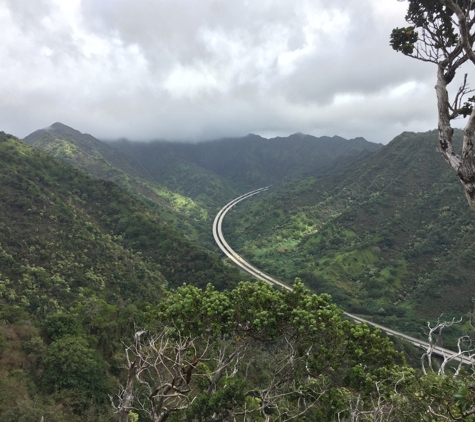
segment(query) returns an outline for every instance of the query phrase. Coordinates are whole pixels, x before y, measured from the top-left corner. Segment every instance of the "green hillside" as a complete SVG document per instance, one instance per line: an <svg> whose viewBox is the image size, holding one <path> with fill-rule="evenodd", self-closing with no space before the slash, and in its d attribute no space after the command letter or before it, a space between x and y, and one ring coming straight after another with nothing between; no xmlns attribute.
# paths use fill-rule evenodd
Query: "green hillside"
<svg viewBox="0 0 475 422"><path fill-rule="evenodd" d="M319 179L311 177L285 184L272 193L241 206L228 217L226 230L231 244L257 266L271 274L290 280L299 275L314 291L329 293L348 311L374 316L377 320L407 332L420 333L420 321L445 315L463 315L472 310L475 291L473 280L473 260L475 244L474 217L466 203L460 184L436 151L437 133L433 131L425 133L404 133L359 165L338 174Z"/></svg>
<svg viewBox="0 0 475 422"><path fill-rule="evenodd" d="M49 127L36 131L26 137L24 141L44 151L60 160L77 168L97 179L112 181L146 204L166 221L191 239L199 240L203 243L212 243L212 238L208 229L209 212L207 208L198 202L172 191L155 181L148 171L128 156L91 136L78 131L60 123L55 123Z"/></svg>
<svg viewBox="0 0 475 422"><path fill-rule="evenodd" d="M241 138L229 138L193 144L189 143L175 143L159 141L144 143L122 141L109 144L125 152L138 162L161 183L192 198L205 200L217 205L223 204L234 195L262 186L281 183L284 179L299 177L304 174L324 174L346 165L359 158L361 153L378 150L381 145L368 142L362 138L349 140L339 137L322 137L318 138L308 135L296 134L283 138L267 139L252 134Z"/></svg>
<svg viewBox="0 0 475 422"><path fill-rule="evenodd" d="M241 276L234 267L226 266L217 255L209 254L187 240L148 208L111 182L96 180L11 136L0 131L0 422L47 420L52 422L107 421L115 420L108 397L115 391L125 358L123 354L123 342L129 340L137 323L144 328L151 308L163 299L166 289L186 284L204 287L211 282L220 289L235 287Z"/></svg>
<svg viewBox="0 0 475 422"><path fill-rule="evenodd" d="M55 123L49 127L34 132L25 138L26 142L83 171L97 179L112 181L140 200L154 211L165 221L189 238L198 242L209 249L215 249L210 227L215 214L229 200L254 187L280 183L286 178L293 178L306 173L323 174L350 166L367 154L382 147L358 138L349 141L338 137L324 137L320 138L299 134L284 138L265 139L253 134L243 138L225 139L197 144L161 142L142 143L122 141L107 144L60 123Z"/></svg>
<svg viewBox="0 0 475 422"><path fill-rule="evenodd" d="M163 285L176 286L187 283L205 286L209 281L222 288L235 284L238 278L237 271L223 265L218 257L204 252L166 224L155 214L110 182L95 180L10 136L2 134L0 146L0 205L1 297L8 303L26 305L33 313L54 301L69 303L78 295L97 295L114 301L132 299L157 300Z"/></svg>
<svg viewBox="0 0 475 422"><path fill-rule="evenodd" d="M277 414L304 420L327 421L349 417L350 406L362 415L373 411L374 397L389 407L397 420L419 420L427 414L426 400L440 414L450 413L458 416L474 396L470 375L455 377L419 377L394 350L390 340L362 324L356 325L341 317L341 310L325 295L311 295L299 280L292 291L274 289L263 282L235 284L240 274L213 255L203 252L164 222L162 218L110 181L96 180L13 137L0 132L0 422L117 422L119 412L130 421L152 421L151 409L161 410L168 420L183 421L240 418L245 411L255 421ZM264 257L269 228L266 216L273 215L275 236L281 236L277 257L291 256L293 247L282 237L291 217L295 233L297 220L306 212L305 232L294 249L306 253L311 259L285 263L290 271L298 263L308 285L323 280L325 268L322 261L312 274L308 263L327 256L336 264L339 257L357 251L354 256L382 256L394 246L379 244L380 237L365 240L359 249L344 240L334 246L329 237L358 239L361 224L355 224L352 235L345 220L345 193L330 198L326 189L334 193L338 183L353 180L349 172L343 177L322 179L318 185L310 178L286 185L263 200L252 200L254 220L244 218L244 227L258 226ZM363 183L353 185L352 195L365 195L365 172L382 171L373 165L384 148L360 167ZM113 409L111 399L119 406L122 386L129 388L135 408ZM388 208L369 197L373 216ZM349 294L340 284L334 289L343 304ZM323 245L321 257L312 252L314 246ZM322 194L317 206L305 203ZM178 398L166 392L180 388ZM375 216L374 227L384 223ZM351 221L359 221L358 210ZM139 329L142 337L132 339ZM295 192L289 202L288 192Z"/></svg>

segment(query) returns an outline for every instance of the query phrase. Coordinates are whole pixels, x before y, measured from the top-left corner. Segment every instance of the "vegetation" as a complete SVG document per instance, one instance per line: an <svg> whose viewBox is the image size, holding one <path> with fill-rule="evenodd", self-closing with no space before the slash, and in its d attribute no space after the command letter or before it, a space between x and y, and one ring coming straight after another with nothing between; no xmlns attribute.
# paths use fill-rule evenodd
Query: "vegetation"
<svg viewBox="0 0 475 422"><path fill-rule="evenodd" d="M471 250L474 244L473 218L460 195L462 188L445 167L433 145L437 135L435 131L422 134L404 133L360 165L339 175L318 179L310 177L285 184L267 196L245 202L230 213L225 222L225 231L231 245L262 270L290 281L298 275L308 287L319 293L328 293L347 311L373 316L375 320L416 336L422 336L421 328L428 319L436 319L443 313L448 316L460 316L472 311L475 292L472 280ZM460 328L460 332L454 331L455 338L466 328Z"/></svg>
<svg viewBox="0 0 475 422"><path fill-rule="evenodd" d="M165 221L184 235L209 249L216 251L210 228L213 217L221 206L247 189L278 183L286 177L291 177L308 172L322 173L345 167L358 158L360 153L377 149L381 146L370 143L361 138L348 141L338 137L329 137L316 138L299 134L286 138L265 139L254 135L237 139L226 139L198 144L178 144L162 142L142 143L122 141L107 144L60 123L54 123L51 127L33 132L25 138L26 142L83 171L95 178L114 182L149 207Z"/></svg>
<svg viewBox="0 0 475 422"><path fill-rule="evenodd" d="M83 171L96 179L112 181L145 204L161 217L165 221L173 227L180 230L184 235L193 240L198 240L202 243L209 245L213 240L208 229L209 215L209 207L187 197L171 191L155 181L148 171L128 156L87 134L83 134L78 131L60 123L55 123L51 127L34 132L25 138L26 142L42 150L58 159Z"/></svg>
<svg viewBox="0 0 475 422"><path fill-rule="evenodd" d="M312 296L298 279L293 291L277 290L264 283L242 283L235 290L219 293L210 286L204 291L188 285L169 294L152 314L158 322L150 332L136 331L134 343L127 347L127 380L115 398L115 408L121 422L133 415L155 422L167 420L178 421L250 420L269 421L299 420L304 421L396 421L474 420L475 410L473 403L475 392L473 375L459 369L456 374L441 366L438 373L427 371L423 376L406 366L400 355L394 351L388 339L362 325L357 325L341 319L341 311L329 301L329 295ZM454 324L438 322L433 331ZM430 360L430 367L437 370L438 360Z"/></svg>
<svg viewBox="0 0 475 422"><path fill-rule="evenodd" d="M168 226L155 214L110 182L96 181L69 166L64 165L13 138L3 134L0 145L1 151L0 164L2 201L0 205L0 219L3 289L3 296L14 302L31 301L36 309L42 307L40 291L48 292L47 296L56 300L72 298L81 293L87 297L92 294L109 295L111 300L157 299L166 280L170 286L178 286L193 279L195 284L204 286L211 281L222 288L238 283L239 276L235 269L223 265L218 256L205 252ZM16 292L19 298L9 291L18 284Z"/></svg>
<svg viewBox="0 0 475 422"><path fill-rule="evenodd" d="M439 150L445 160L457 175L464 188L465 194L471 208L475 211L475 167L474 152L475 110L473 106L475 96L467 97L474 90L469 88L467 72L455 95L449 93L448 87L455 80L456 74L466 62L475 65L475 53L473 49L475 38L475 4L469 0L410 0L406 19L410 27L397 28L392 31L390 43L393 49L418 60L431 63L437 66L436 92L437 100L439 140ZM469 117L464 127L462 151L458 153L453 144L453 129L450 121L462 117Z"/></svg>
<svg viewBox="0 0 475 422"><path fill-rule="evenodd" d="M282 421L291 419L322 421L336 420L337 415L347 413L347 396L357 391L366 397L374 390L375 382L403 377L413 378L413 371L402 363L389 340L370 330L364 325L357 325L341 319L341 311L331 303L329 296L310 295L301 282L296 281L293 291L279 291L264 283L242 283L236 289L220 293L210 286L204 291L191 286L184 287L166 297L155 313L159 326L148 340L141 339L147 335L142 332L137 334L134 346L128 349L128 371L136 383L126 382L128 387L121 391L117 408L123 422L131 409L155 422L168 420L181 421L235 420L265 420Z"/></svg>
<svg viewBox="0 0 475 422"><path fill-rule="evenodd" d="M425 420L474 420L475 379L468 369L454 370L434 359L420 371L409 367L384 334L346 320L328 294L317 296L303 286L330 294L348 310L371 315L380 321L418 335L421 318L437 319L441 311L459 315L471 311L474 294L470 279L471 248L474 243L470 213L461 204L460 188L445 170L432 147L435 132L423 134L405 133L373 154L344 154L345 142L341 142L340 160L318 174L342 169L341 174L317 178L305 164L270 194L246 202L225 221L240 223L225 227L232 243L264 269L290 281L300 275L291 292L259 283L238 283L239 272L188 241L141 201L133 198L110 181L95 180L10 136L0 132L0 422L15 421L169 421L254 420L259 421L310 420L314 421ZM149 173L83 135L57 124L53 131L39 133L47 146L64 144L61 151L73 151L74 162L91 145L97 148L82 155L90 172L91 157L112 154L102 168L106 175L118 169L143 184ZM230 191L269 177L279 181L277 158L260 172L231 183L240 173L230 168L221 170L225 176L194 162L205 178L211 174ZM444 345L451 345L470 326L466 323L444 338ZM85 142L79 149L77 136Z"/></svg>
<svg viewBox="0 0 475 422"><path fill-rule="evenodd" d="M160 301L166 288L192 282L205 287L211 281L221 289L235 286L241 276L235 268L224 265L219 257L208 253L188 241L147 208L110 182L94 180L84 174L25 144L14 137L0 132L0 143L0 412L0 421L21 421L40 420L42 416L53 421L112 420L108 396L113 390L121 365L122 341L133 333L134 324L145 324L147 309Z"/></svg>
<svg viewBox="0 0 475 422"><path fill-rule="evenodd" d="M230 138L194 144L162 142L141 143L121 141L110 144L116 148L127 153L143 166L161 183L173 190L218 207L240 194L253 189L271 184L278 184L286 178L295 178L307 173L322 174L349 165L365 153L379 149L381 145L368 142L362 138L348 140L338 137L315 137L298 133L285 138L266 139L252 134L242 138Z"/></svg>

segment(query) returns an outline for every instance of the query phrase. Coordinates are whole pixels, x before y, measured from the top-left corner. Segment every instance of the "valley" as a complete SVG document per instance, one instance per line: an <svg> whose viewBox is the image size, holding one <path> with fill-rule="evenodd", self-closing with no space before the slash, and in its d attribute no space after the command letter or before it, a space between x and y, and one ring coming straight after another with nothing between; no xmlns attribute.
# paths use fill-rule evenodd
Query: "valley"
<svg viewBox="0 0 475 422"><path fill-rule="evenodd" d="M422 134L403 134L355 168L342 173L338 177L308 178L283 184L270 192L258 202L245 203L231 212L224 227L228 240L243 257L259 268L288 282L299 276L314 291L328 293L347 311L372 317L379 323L417 336L426 319L437 319L442 313L446 316L460 316L472 312L475 293L469 256L473 247L472 216L463 196L461 187L435 151L436 132Z"/></svg>
<svg viewBox="0 0 475 422"><path fill-rule="evenodd" d="M1 55L0 148L0 422L475 422L475 74L475 0L247 1L183 1L0 0Z"/></svg>
<svg viewBox="0 0 475 422"><path fill-rule="evenodd" d="M222 208L216 216L213 225L213 236L218 246L225 255L241 269L257 279L264 281L270 285L278 288L291 291L292 287L277 280L264 273L250 264L234 251L230 245L226 241L222 232L222 226L225 216L235 205L260 193L264 192L269 188L265 187L247 193L235 199ZM357 323L364 323L382 331L387 334L409 342L416 346L426 350L432 349L432 353L443 358L449 357L453 355L453 351L439 346L434 346L428 342L391 329L349 313L343 312L344 315ZM471 364L471 360L465 356L455 357L454 360L469 365Z"/></svg>
<svg viewBox="0 0 475 422"><path fill-rule="evenodd" d="M389 334L402 331L412 343L425 338L422 328L427 320L465 316L462 322L445 333L433 353L456 346L456 339L470 327L475 291L471 275L472 251L475 241L471 215L458 184L435 151L436 132L402 134L385 146L369 143L362 139L316 138L300 134L268 140L254 135L199 144L137 143L130 141L104 142L58 122L26 137L25 142L2 132L0 139L0 346L3 350L0 360L0 421L10 421L23 411L32 416L36 408L52 420L114 420L107 398L118 379L124 379L124 344L129 343L138 325L154 333L162 323L166 334L183 318L201 334L227 329L239 320L231 348L240 347L242 327L252 322L251 337L279 339L291 320L277 320L268 312L289 313L293 325L301 322L292 312L315 313L332 321L317 329L333 346L325 364L339 358L341 344L332 344L341 334L350 342L362 340L371 359L387 359L381 371L409 371L405 364L390 366L403 357L392 357L391 343L365 326L352 324L348 318L371 324ZM415 367L419 366L418 352L394 336L393 341ZM261 278L263 273L292 289L272 289L252 278ZM70 355L88 369L84 374L68 367ZM332 377L338 388L346 388L350 375ZM269 350L254 343L254 356L267 356ZM24 397L20 405L9 394L17 389ZM357 348L349 352L357 368L360 357ZM231 264L244 262L247 274ZM283 323L275 333L265 327ZM63 410L54 416L53 407L60 404ZM55 367L62 367L66 375L59 377ZM223 259L215 239L229 258ZM231 296L238 310L229 309Z"/></svg>
<svg viewBox="0 0 475 422"><path fill-rule="evenodd" d="M214 217L222 205L241 194L260 186L271 185L269 191L231 210L224 224L227 237L239 254L265 272L290 283L297 277L317 293L329 293L346 311L362 315L384 325L418 336L425 320L437 318L442 313L449 316L465 315L472 310L475 290L471 282L469 250L474 242L470 212L465 206L460 186L435 151L436 133L403 133L386 146L370 143L361 138L347 140L337 137L314 137L298 134L285 138L265 139L255 135L192 144L157 141L143 143L124 140L104 143L58 122L25 138L27 142L86 172L93 177L114 181L159 215L167 223L192 241L211 251L217 252L210 229Z"/></svg>

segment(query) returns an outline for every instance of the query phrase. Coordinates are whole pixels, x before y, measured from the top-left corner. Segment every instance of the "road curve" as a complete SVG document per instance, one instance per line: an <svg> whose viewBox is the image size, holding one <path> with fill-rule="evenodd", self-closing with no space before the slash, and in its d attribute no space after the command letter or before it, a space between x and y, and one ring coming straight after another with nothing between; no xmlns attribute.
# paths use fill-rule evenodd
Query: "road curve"
<svg viewBox="0 0 475 422"><path fill-rule="evenodd" d="M260 271L245 260L231 248L224 238L222 231L222 223L225 216L230 209L240 202L253 196L268 190L268 187L263 187L244 194L234 199L224 206L217 214L214 220L212 229L214 239L218 246L225 255L240 268L257 279L264 281L271 285L277 286L289 290L293 290L290 286ZM365 323L379 329L389 335L397 336L410 342L416 346L429 350L430 344L426 342L413 337L372 322L347 312L342 312L357 323ZM454 355L454 351L437 346L433 348L433 353L442 357L448 357ZM452 359L457 361L469 364L473 363L468 357L462 358L458 358Z"/></svg>
<svg viewBox="0 0 475 422"><path fill-rule="evenodd" d="M216 216L213 223L213 236L218 246L227 257L239 267L250 274L257 279L262 280L272 285L276 285L291 291L291 287L267 275L251 265L235 252L229 245L224 238L222 231L222 223L225 215L232 207L243 200L260 193L268 189L268 187L264 187L247 193L233 200L220 210Z"/></svg>

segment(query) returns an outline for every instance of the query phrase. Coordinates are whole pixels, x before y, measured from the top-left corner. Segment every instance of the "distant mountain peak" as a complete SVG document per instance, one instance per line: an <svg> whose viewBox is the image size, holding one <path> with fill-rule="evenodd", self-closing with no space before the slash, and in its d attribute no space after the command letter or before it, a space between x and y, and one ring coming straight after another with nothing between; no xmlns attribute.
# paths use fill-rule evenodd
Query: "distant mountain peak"
<svg viewBox="0 0 475 422"><path fill-rule="evenodd" d="M263 139L262 136L252 133L248 133L244 138L258 138Z"/></svg>
<svg viewBox="0 0 475 422"><path fill-rule="evenodd" d="M53 132L60 135L65 134L82 135L82 133L71 127L59 122L54 122L50 127L45 129L46 131Z"/></svg>
<svg viewBox="0 0 475 422"><path fill-rule="evenodd" d="M67 128L71 129L72 128L60 122L56 122L54 123L49 127L54 128Z"/></svg>
<svg viewBox="0 0 475 422"><path fill-rule="evenodd" d="M45 133L53 133L57 135L63 135L68 134L78 136L82 136L83 134L75 129L64 124L59 122L55 122L50 126L36 131L24 138L24 141L30 144L32 144L38 139Z"/></svg>

